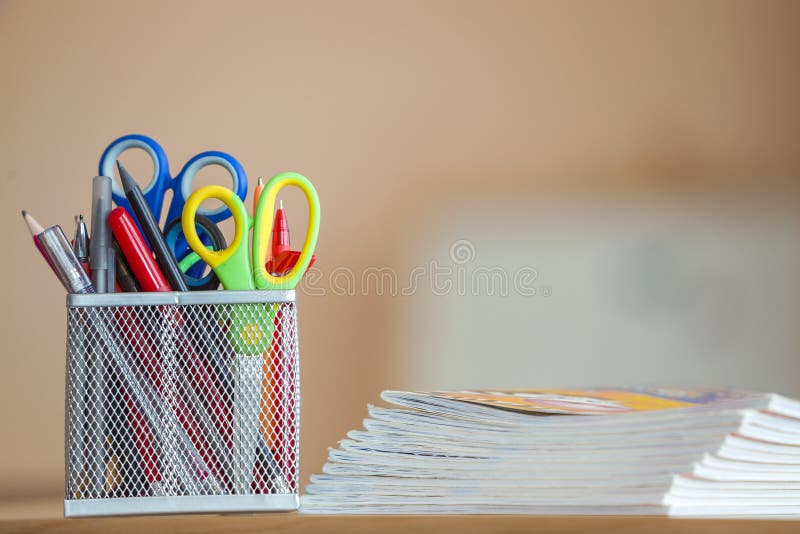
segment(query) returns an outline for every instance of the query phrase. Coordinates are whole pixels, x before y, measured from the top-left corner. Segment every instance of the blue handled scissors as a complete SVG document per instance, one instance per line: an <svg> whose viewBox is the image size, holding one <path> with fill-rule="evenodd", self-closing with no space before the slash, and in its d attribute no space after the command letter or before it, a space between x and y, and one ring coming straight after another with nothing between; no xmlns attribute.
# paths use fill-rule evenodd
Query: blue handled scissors
<svg viewBox="0 0 800 534"><path fill-rule="evenodd" d="M153 179L142 191L148 205L156 220L160 219L165 194L168 189L173 189L173 197L168 210L167 222L181 216L186 200L192 193L192 182L199 171L210 164L224 167L232 177L232 189L239 198L246 199L248 183L247 177L241 164L232 156L224 152L214 151L203 152L191 158L175 177L171 177L166 153L156 141L144 135L133 134L121 137L110 144L102 154L99 165L99 175L113 177L115 162L124 151L133 148L143 149L151 157L154 166ZM225 205L212 209L198 209L199 213L218 223L232 216L230 211ZM115 203L129 211L130 206L120 185L114 180L112 186L112 196Z"/></svg>
<svg viewBox="0 0 800 534"><path fill-rule="evenodd" d="M99 165L99 175L114 177L114 164L124 151L134 148L142 149L151 157L154 167L153 178L143 190L145 200L155 219L160 221L166 190L173 189L173 197L168 210L167 223L180 218L186 201L192 192L192 182L199 171L209 165L222 166L232 177L232 189L237 196L244 200L247 194L248 181L244 169L234 157L224 152L214 151L203 152L191 158L175 177L171 177L167 157L162 147L153 139L143 135L132 134L121 137L110 144L102 154ZM213 209L199 208L198 213L217 223L232 216L228 206L223 205ZM133 213L127 198L117 181L112 181L112 198L117 205ZM188 246L182 235L169 244L178 261L187 254ZM204 264L198 263L187 272L201 286L209 281L210 275L203 276ZM204 228L200 227L203 242L207 245L213 244L213 239Z"/></svg>

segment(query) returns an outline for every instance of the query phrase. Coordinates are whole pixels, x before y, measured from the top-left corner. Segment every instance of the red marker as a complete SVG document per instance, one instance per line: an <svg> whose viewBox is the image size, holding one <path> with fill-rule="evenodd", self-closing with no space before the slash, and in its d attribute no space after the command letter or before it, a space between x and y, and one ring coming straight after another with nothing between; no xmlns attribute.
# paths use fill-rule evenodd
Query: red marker
<svg viewBox="0 0 800 534"><path fill-rule="evenodd" d="M131 216L124 208L118 207L110 212L108 219L114 237L117 241L128 264L133 272L143 291L171 291L171 288L155 261L149 249Z"/></svg>
<svg viewBox="0 0 800 534"><path fill-rule="evenodd" d="M147 291L170 290L153 259L138 229L129 214L121 207L110 212L108 221L113 234L119 245L122 252L140 284L148 287ZM140 413L127 392L123 389L123 395L128 406L128 422L134 433L136 446L142 460L146 478L154 495L161 494L161 476L156 455L152 445L152 435L150 429L141 417ZM144 342L143 332L138 322L126 322L119 313L117 314L118 326L131 346L137 346L137 354L149 370L155 358L151 357L149 344Z"/></svg>
<svg viewBox="0 0 800 534"><path fill-rule="evenodd" d="M108 219L113 235L143 291L172 291L171 287L156 263L135 223L130 215L124 208L118 207L110 212ZM213 411L214 422L223 434L228 430L230 417L222 403L219 391L215 385L215 377L195 351L191 341L187 336L183 319L177 311L174 319L179 327L175 329L175 334L179 337L181 346L185 347L184 357L192 372L192 377L196 384L203 388L206 398L216 407ZM215 455L211 445L199 429L203 428L197 419L206 411L202 406L194 405L191 399L184 399L179 397L176 401L174 408L180 422L206 464L214 469L217 475L223 478L221 455ZM150 357L145 354L138 354L151 374L150 379L159 391L162 386L160 382L160 373L157 369L160 363L157 357ZM153 477L159 474L153 471Z"/></svg>

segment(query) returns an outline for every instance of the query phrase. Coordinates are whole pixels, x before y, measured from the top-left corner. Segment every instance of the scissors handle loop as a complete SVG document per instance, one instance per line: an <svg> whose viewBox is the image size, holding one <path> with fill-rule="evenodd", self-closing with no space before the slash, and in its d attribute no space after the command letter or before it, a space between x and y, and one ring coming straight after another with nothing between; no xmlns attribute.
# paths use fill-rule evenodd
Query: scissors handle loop
<svg viewBox="0 0 800 534"><path fill-rule="evenodd" d="M166 154L163 149L156 141L149 137L137 134L133 134L120 137L111 143L102 154L99 165L99 175L114 178L115 163L122 153L130 149L140 149L146 152L153 162L153 175L149 183L143 189L143 194L150 208L157 220L159 220L165 191L169 186L170 179L169 174L169 167ZM114 202L119 206L124 207L130 212L130 206L122 188L116 180L112 180L112 194Z"/></svg>
<svg viewBox="0 0 800 534"><path fill-rule="evenodd" d="M232 156L226 153L218 151L208 151L199 154L190 159L171 184L174 189L173 198L169 208L167 220L171 220L181 215L185 202L192 193L192 184L199 171L209 166L221 167L231 176L232 182L231 188L238 197L242 200L246 199L248 186L246 174L241 164ZM198 212L216 223L221 222L230 216L228 210L224 205L213 209L200 208Z"/></svg>
<svg viewBox="0 0 800 534"><path fill-rule="evenodd" d="M251 221L241 200L233 191L222 186L213 185L203 187L197 190L188 198L184 207L181 223L184 235L189 245L200 257L207 264L214 270L225 288L238 290L255 289L252 277L249 272L250 258L248 242L248 235ZM224 203L233 214L235 229L234 237L230 245L221 250L211 250L204 245L198 235L196 227L196 215L202 202L209 199L217 199Z"/></svg>
<svg viewBox="0 0 800 534"><path fill-rule="evenodd" d="M310 262L315 249L319 228L320 205L317 193L311 182L303 175L293 172L284 172L274 176L266 183L255 210L253 246L253 270L254 282L257 289L293 289L299 282ZM304 192L308 206L308 225L304 244L297 262L290 272L282 276L272 276L265 267L272 229L276 197L279 192L284 186L296 186Z"/></svg>

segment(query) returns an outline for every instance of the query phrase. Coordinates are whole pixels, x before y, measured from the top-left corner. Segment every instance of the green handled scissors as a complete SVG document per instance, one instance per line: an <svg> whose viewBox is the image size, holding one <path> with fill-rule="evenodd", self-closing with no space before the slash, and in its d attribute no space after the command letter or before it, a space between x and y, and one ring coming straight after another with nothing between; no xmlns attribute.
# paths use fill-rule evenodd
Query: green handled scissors
<svg viewBox="0 0 800 534"><path fill-rule="evenodd" d="M255 209L254 218L250 218L240 198L232 190L219 186L208 186L198 189L187 199L182 216L182 228L188 244L201 259L212 268L226 290L245 290L294 289L310 263L316 244L319 228L319 200L315 189L308 179L298 173L286 172L275 176L266 184ZM231 367L234 380L233 440L232 460L234 489L237 494L251 493L250 484L253 478L254 466L261 433L260 417L263 371L263 353L269 350L275 328L274 321L279 305L269 305L269 313L257 305L238 304L231 307L228 339L236 353ZM272 276L265 267L272 228L275 203L278 191L288 185L296 186L304 192L308 205L308 228L304 244L297 262L290 272L282 276ZM196 214L202 202L211 198L221 200L232 212L235 226L235 233L232 243L222 250L210 250L201 241L197 233L195 221ZM250 229L254 230L252 254L248 245Z"/></svg>
<svg viewBox="0 0 800 534"><path fill-rule="evenodd" d="M252 220L248 215L245 207L240 198L231 190L221 186L208 186L198 189L187 199L182 216L182 228L187 241L196 254L214 270L226 290L282 290L295 288L310 263L318 237L320 205L316 190L307 178L295 172L285 172L275 176L268 181L260 197ZM298 261L290 272L282 276L272 276L265 267L270 241L276 197L281 188L290 185L302 189L308 204L308 231ZM221 200L232 212L235 226L235 233L232 243L222 250L210 250L200 241L195 224L196 214L202 202L211 198ZM267 348L273 327L271 321L247 319L241 316L233 317L231 342L239 353L260 354ZM252 255L247 244L250 228L254 229Z"/></svg>

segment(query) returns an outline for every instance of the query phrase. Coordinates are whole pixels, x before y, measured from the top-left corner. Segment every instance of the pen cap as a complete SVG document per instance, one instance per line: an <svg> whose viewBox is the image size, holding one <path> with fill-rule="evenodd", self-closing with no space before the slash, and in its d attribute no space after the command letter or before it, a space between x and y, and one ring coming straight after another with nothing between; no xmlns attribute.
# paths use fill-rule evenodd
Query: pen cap
<svg viewBox="0 0 800 534"><path fill-rule="evenodd" d="M102 176L93 177L92 192L92 211L90 251L90 265L92 270L108 269L108 255L106 251L110 246L110 232L107 219L112 207L112 181L110 177Z"/></svg>
<svg viewBox="0 0 800 534"><path fill-rule="evenodd" d="M44 250L51 262L56 273L64 286L69 293L95 293L91 281L79 261L61 227L57 225L45 230L38 236Z"/></svg>

